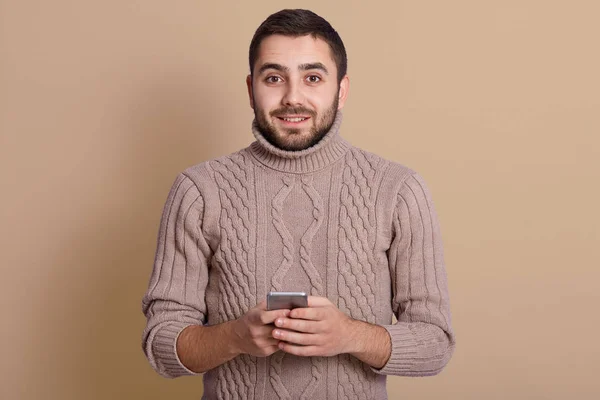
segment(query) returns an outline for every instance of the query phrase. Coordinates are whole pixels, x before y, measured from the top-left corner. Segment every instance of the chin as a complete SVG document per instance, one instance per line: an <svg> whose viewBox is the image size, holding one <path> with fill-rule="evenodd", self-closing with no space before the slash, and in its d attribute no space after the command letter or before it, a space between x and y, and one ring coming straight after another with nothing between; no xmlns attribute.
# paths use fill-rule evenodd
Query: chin
<svg viewBox="0 0 600 400"><path fill-rule="evenodd" d="M280 141L277 145L280 149L288 151L299 151L308 148L308 144L306 141L300 142L295 142L297 141L292 142L288 141Z"/></svg>
<svg viewBox="0 0 600 400"><path fill-rule="evenodd" d="M298 141L289 142L285 143L285 145L289 150L294 151L299 151L307 149L312 147L316 145L319 141L317 141L313 138L305 138L304 140Z"/></svg>

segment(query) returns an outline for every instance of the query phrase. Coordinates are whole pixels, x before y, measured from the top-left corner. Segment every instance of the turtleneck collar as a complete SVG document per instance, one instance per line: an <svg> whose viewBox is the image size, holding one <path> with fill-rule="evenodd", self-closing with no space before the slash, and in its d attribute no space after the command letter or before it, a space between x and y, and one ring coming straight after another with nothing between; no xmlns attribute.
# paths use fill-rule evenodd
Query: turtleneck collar
<svg viewBox="0 0 600 400"><path fill-rule="evenodd" d="M266 166L279 171L293 173L307 173L319 170L329 165L343 157L351 145L339 135L339 131L342 120L342 112L338 111L337 115L331 128L327 133L318 143L311 147L300 151L289 151L278 148L268 142L257 128L255 122L252 123L252 130L256 140L249 147L250 151L258 161Z"/></svg>

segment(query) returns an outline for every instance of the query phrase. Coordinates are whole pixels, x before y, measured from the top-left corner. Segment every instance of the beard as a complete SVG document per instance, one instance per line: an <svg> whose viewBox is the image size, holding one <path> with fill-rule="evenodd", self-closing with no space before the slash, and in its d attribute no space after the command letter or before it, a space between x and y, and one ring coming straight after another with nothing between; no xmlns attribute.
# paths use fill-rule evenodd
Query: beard
<svg viewBox="0 0 600 400"><path fill-rule="evenodd" d="M271 111L268 118L264 111L255 106L254 110L255 118L255 126L267 141L274 146L282 150L291 151L299 151L307 149L317 144L330 131L338 112L339 90L330 107L326 109L320 117L316 112L301 106L295 107L282 107ZM279 129L271 123L271 119L290 114L309 115L313 125L307 129L310 129L308 135L302 135L302 129L286 128Z"/></svg>

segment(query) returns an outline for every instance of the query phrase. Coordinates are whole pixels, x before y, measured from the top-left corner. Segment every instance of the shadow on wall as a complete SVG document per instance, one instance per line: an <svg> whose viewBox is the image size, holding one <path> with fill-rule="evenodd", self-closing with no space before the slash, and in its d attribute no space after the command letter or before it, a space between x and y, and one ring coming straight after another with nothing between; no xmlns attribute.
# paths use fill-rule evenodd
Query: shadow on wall
<svg viewBox="0 0 600 400"><path fill-rule="evenodd" d="M67 289L52 295L64 298L64 308L48 318L60 319L64 313L71 325L63 327L64 331L51 333L56 336L53 342L68 346L60 365L68 366L70 373L57 375L58 381L48 382L48 386L61 385L51 392L65 393L72 399L132 399L199 398L202 391L201 378L197 377L169 380L162 378L151 369L141 350L141 337L145 322L141 309L141 299L147 287L153 263L158 229L163 205L176 175L187 167L214 157L216 122L218 99L211 88L190 87L189 82L179 76L172 80L161 78L162 83L141 94L130 110L123 111L131 123L129 135L121 140L123 152L108 177L103 200L79 225L68 246L55 262L67 273L79 272ZM69 382L61 382L65 375L71 376Z"/></svg>

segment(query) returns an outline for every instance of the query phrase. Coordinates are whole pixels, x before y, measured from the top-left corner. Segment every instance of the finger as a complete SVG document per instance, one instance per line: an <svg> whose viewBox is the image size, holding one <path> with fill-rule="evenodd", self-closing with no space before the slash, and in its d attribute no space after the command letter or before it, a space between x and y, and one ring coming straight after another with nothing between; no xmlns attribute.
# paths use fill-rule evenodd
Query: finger
<svg viewBox="0 0 600 400"><path fill-rule="evenodd" d="M308 320L319 321L324 319L325 315L322 308L297 308L290 311L289 316L291 318Z"/></svg>
<svg viewBox="0 0 600 400"><path fill-rule="evenodd" d="M281 310L263 311L261 311L259 318L260 322L265 325L270 324L272 324L276 319L281 317L286 318L289 314L290 310L282 309Z"/></svg>
<svg viewBox="0 0 600 400"><path fill-rule="evenodd" d="M315 334L303 333L281 329L274 329L272 334L274 338L283 341L290 343L302 345L306 346L309 345L314 345L318 344L318 338Z"/></svg>
<svg viewBox="0 0 600 400"><path fill-rule="evenodd" d="M308 307L324 307L329 306L334 304L326 297L315 296L308 296Z"/></svg>
<svg viewBox="0 0 600 400"><path fill-rule="evenodd" d="M255 335L256 340L261 341L269 341L273 339L273 325L265 325L260 327L260 329L256 331L256 337Z"/></svg>
<svg viewBox="0 0 600 400"><path fill-rule="evenodd" d="M266 300L263 300L254 307L262 311L266 311L267 307L267 303Z"/></svg>
<svg viewBox="0 0 600 400"><path fill-rule="evenodd" d="M269 346L277 346L280 340L273 337L272 336L272 332L267 333L264 337L254 339L252 342L253 345L257 347L263 348Z"/></svg>
<svg viewBox="0 0 600 400"><path fill-rule="evenodd" d="M320 321L313 321L301 319L283 318L277 318L275 321L275 326L282 328L299 332L310 333L315 333L320 332Z"/></svg>
<svg viewBox="0 0 600 400"><path fill-rule="evenodd" d="M320 355L319 351L319 347L315 346L307 346L297 345L289 343L283 342L279 342L279 349L287 353L299 356L307 357L310 356L318 356Z"/></svg>

